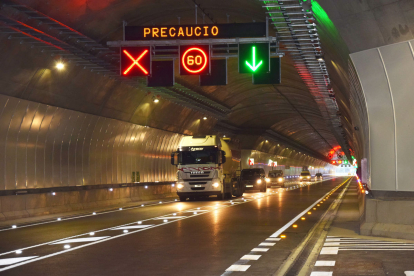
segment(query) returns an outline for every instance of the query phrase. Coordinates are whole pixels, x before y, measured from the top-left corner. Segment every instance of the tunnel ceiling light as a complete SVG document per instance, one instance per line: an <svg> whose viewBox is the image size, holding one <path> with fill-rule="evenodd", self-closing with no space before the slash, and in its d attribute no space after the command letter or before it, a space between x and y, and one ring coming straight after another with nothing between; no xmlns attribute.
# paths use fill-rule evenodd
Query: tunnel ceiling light
<svg viewBox="0 0 414 276"><path fill-rule="evenodd" d="M65 66L66 65L62 62L57 62L55 67L59 70L63 70Z"/></svg>
<svg viewBox="0 0 414 276"><path fill-rule="evenodd" d="M207 120L207 117L203 117L203 120Z"/></svg>

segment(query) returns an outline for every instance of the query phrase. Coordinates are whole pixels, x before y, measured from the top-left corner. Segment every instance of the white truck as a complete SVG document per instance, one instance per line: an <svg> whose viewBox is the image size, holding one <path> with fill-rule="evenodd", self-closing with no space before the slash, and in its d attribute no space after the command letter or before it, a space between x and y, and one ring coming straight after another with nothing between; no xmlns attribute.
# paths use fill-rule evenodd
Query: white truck
<svg viewBox="0 0 414 276"><path fill-rule="evenodd" d="M205 136L185 136L181 141L178 150L171 154L171 164L177 166L177 193L181 201L185 201L187 198L194 199L215 195L220 199L228 199L233 195L237 197L242 196L245 189L242 185L239 177L236 172L240 170L240 161L232 157L232 150L228 144L222 139L215 135L207 135ZM238 151L233 148L233 152Z"/></svg>

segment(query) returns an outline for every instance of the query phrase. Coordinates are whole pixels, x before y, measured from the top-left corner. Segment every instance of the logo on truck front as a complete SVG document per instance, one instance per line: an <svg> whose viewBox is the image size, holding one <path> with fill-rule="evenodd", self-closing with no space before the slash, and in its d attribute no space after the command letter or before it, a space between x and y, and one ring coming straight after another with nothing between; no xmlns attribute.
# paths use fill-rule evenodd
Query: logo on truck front
<svg viewBox="0 0 414 276"><path fill-rule="evenodd" d="M189 149L192 151L201 151L204 149L202 148L193 148L193 147Z"/></svg>
<svg viewBox="0 0 414 276"><path fill-rule="evenodd" d="M196 171L204 171L220 169L220 167L197 167L199 168L191 167L188 167L184 168L178 168L179 171L183 171L183 173L186 169L187 172Z"/></svg>

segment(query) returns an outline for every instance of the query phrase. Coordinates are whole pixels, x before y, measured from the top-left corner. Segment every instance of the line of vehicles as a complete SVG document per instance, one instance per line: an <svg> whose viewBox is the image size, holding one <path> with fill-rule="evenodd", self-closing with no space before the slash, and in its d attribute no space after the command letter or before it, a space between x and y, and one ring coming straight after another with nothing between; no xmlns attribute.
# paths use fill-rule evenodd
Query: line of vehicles
<svg viewBox="0 0 414 276"><path fill-rule="evenodd" d="M285 187L285 178L283 170L274 170L269 172L267 178L263 168L245 168L243 169L239 158L240 154L239 150L226 143L223 139L215 135L208 135L204 136L187 136L183 138L177 151L171 154L171 164L177 166L177 193L181 201L188 199L206 198L214 194L220 199L230 199L232 196L241 197L246 190L260 190L262 193L272 186L276 186ZM312 177L309 171L304 170L299 177L300 182L312 181ZM318 172L313 180L322 180L322 174Z"/></svg>

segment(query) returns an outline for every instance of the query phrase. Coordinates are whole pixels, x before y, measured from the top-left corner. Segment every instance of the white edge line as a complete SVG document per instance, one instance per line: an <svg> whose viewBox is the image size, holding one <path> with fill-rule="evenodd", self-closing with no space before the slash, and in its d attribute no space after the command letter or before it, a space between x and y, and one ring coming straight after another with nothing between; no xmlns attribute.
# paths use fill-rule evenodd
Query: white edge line
<svg viewBox="0 0 414 276"><path fill-rule="evenodd" d="M314 202L316 203L314 203L305 210L299 214L289 222L277 231L270 236L270 237L274 238L277 237L293 224L295 222L312 208L325 198L328 194L339 186L342 185L351 179L352 178L348 178L346 181L340 184L329 191L323 196L319 199Z"/></svg>

